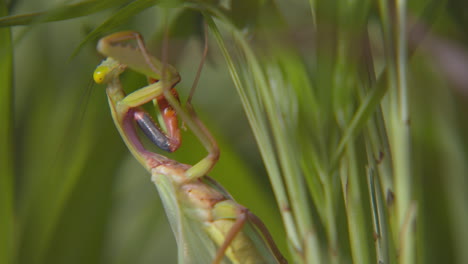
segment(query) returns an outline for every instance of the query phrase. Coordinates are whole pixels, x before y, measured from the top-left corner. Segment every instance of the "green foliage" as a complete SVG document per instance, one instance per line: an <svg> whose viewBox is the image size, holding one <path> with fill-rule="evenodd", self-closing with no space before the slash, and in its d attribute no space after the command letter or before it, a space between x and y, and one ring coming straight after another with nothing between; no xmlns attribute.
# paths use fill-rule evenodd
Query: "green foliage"
<svg viewBox="0 0 468 264"><path fill-rule="evenodd" d="M467 27L459 1L451 1L446 11L443 1L389 1L216 1L87 1L44 7L49 1L22 1L9 10L4 1L0 5L0 123L0 263L175 263L175 245L151 179L130 157L112 123L102 87L89 87L92 73L99 59L94 49L96 38L123 29L140 31L157 46L166 25L170 25L169 61L180 70L184 81L180 85L182 99L186 96L201 56L202 18L208 23L211 40L208 63L195 96L194 106L220 142L222 157L211 176L227 188L240 203L245 205L265 221L282 251L292 263L468 263L467 166L466 89L467 47L463 32ZM191 133L186 131L182 148L171 158L192 164L203 156L204 152ZM124 86L134 90L146 81L130 73L124 76Z"/></svg>
<svg viewBox="0 0 468 264"><path fill-rule="evenodd" d="M8 27L0 30L0 128L0 217L0 232L2 235L0 239L0 263L10 263L13 258L14 220L14 190L13 186L14 176L14 140L13 97L13 59L11 35L11 31ZM6 15L8 8L5 2L0 2L0 15Z"/></svg>

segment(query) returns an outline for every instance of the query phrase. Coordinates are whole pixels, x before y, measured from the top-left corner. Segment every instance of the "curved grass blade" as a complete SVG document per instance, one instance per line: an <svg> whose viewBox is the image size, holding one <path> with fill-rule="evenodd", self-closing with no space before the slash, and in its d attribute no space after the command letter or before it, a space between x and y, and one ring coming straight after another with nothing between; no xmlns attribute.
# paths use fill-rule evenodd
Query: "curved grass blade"
<svg viewBox="0 0 468 264"><path fill-rule="evenodd" d="M281 210L283 208L290 208L289 201L284 189L284 185L282 182L280 169L275 157L270 136L268 135L264 117L257 115L261 112L258 108L261 103L255 102L251 102L252 98L247 95L249 89L246 89L241 79L231 56L227 50L222 36L212 18L209 14L205 13L205 18L212 32L216 38L218 45L222 52L226 60L232 78L240 96L242 101L251 126L253 130L261 153L264 160L277 201L279 205L282 216L285 225L289 240L295 248L300 248L299 238L295 235L297 234L293 216L289 210ZM222 17L222 14L216 13L214 9L210 9L210 12L214 13L218 17ZM228 19L223 18L222 21L229 23ZM235 28L232 24L229 24L230 27Z"/></svg>
<svg viewBox="0 0 468 264"><path fill-rule="evenodd" d="M0 27L5 27L23 25L28 25L36 23L50 22L57 21L66 20L84 16L96 13L113 7L122 5L130 2L133 0L118 0L96 1L92 0L58 7L47 11L16 15L9 16L5 16L0 18Z"/></svg>
<svg viewBox="0 0 468 264"><path fill-rule="evenodd" d="M95 40L100 37L104 33L110 31L117 26L122 24L126 22L133 16L150 7L156 5L162 1L156 0L136 0L126 6L122 8L118 11L111 17L104 22L90 33L87 36L79 45L75 50L71 56L71 58L75 57L79 51L83 48L84 45L90 41Z"/></svg>
<svg viewBox="0 0 468 264"><path fill-rule="evenodd" d="M331 169L333 171L337 169L337 165L344 151L346 146L354 137L357 133L365 124L371 114L373 114L376 108L379 104L386 93L388 87L384 83L386 79L386 74L379 79L379 81L375 87L366 97L363 102L359 107L345 130L336 150L332 158Z"/></svg>

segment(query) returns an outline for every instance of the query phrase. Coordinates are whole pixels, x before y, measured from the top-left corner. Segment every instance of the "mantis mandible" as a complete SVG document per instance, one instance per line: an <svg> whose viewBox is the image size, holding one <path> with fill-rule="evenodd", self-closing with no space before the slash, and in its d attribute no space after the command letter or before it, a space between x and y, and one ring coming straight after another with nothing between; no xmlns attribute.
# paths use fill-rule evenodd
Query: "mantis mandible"
<svg viewBox="0 0 468 264"><path fill-rule="evenodd" d="M159 193L178 245L178 255L179 263L247 263L288 263L276 246L272 238L262 221L245 207L236 203L226 190L210 177L206 176L218 160L219 150L216 142L207 129L198 118L190 103L183 107L180 103L174 87L180 80L180 76L174 67L158 60L148 53L141 35L136 32L129 31L112 34L99 40L97 50L107 58L95 69L94 78L97 83L105 83L108 99L114 122L123 140L133 155L150 173ZM137 134L136 123L152 142L162 149L174 152L180 144L180 135L177 125L177 115L188 126L199 139L208 152L207 156L193 166L186 165L145 149ZM126 95L121 85L119 76L128 68L148 77L149 85ZM162 130L140 106L151 101L157 101L167 131ZM134 41L136 46L130 45L129 41Z"/></svg>

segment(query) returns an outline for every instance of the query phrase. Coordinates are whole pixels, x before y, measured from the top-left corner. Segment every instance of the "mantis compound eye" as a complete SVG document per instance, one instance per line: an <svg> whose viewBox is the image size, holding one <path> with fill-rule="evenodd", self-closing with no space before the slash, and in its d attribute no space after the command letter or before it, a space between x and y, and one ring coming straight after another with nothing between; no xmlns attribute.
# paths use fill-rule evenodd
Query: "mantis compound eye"
<svg viewBox="0 0 468 264"><path fill-rule="evenodd" d="M107 58L98 65L94 72L93 77L95 82L98 84L106 83L113 79L118 78L119 75L125 70L126 66L111 58Z"/></svg>
<svg viewBox="0 0 468 264"><path fill-rule="evenodd" d="M109 74L110 70L111 69L107 66L99 65L94 72L93 77L94 81L98 84L100 84L104 83L105 80L107 75Z"/></svg>

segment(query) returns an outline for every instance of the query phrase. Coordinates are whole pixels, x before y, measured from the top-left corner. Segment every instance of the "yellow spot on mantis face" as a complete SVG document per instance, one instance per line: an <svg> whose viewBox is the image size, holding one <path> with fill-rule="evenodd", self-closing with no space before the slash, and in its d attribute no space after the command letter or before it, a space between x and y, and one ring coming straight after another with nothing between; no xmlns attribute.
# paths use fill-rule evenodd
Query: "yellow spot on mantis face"
<svg viewBox="0 0 468 264"><path fill-rule="evenodd" d="M93 77L94 81L98 84L102 84L105 80L107 75L108 75L111 70L108 66L107 66L99 65L94 72Z"/></svg>
<svg viewBox="0 0 468 264"><path fill-rule="evenodd" d="M112 58L108 57L108 58L101 62L101 64L97 66L96 70L95 70L93 75L94 81L98 84L106 83L109 82L114 79L118 78L118 77L126 68L126 66L120 63L116 60Z"/></svg>

